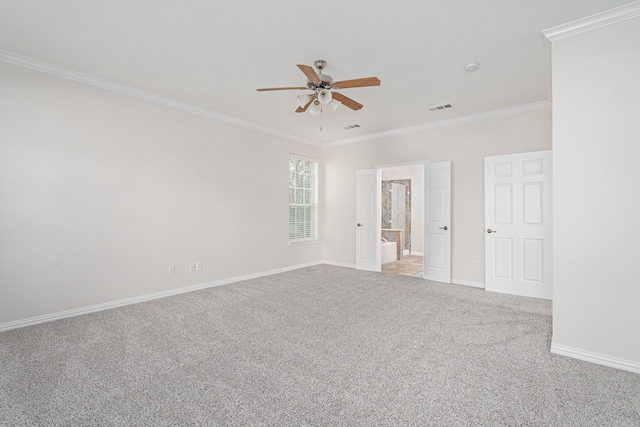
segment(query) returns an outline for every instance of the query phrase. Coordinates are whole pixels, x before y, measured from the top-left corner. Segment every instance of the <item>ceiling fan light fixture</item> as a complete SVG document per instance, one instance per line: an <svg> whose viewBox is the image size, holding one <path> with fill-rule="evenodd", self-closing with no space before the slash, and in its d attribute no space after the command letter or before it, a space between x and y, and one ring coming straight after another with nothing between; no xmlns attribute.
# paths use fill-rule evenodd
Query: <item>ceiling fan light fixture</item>
<svg viewBox="0 0 640 427"><path fill-rule="evenodd" d="M303 108L308 104L311 99L311 96L309 95L300 95L296 98L298 98L298 102L300 107Z"/></svg>
<svg viewBox="0 0 640 427"><path fill-rule="evenodd" d="M311 115L319 115L322 111L322 107L320 102L316 99L311 105L308 110Z"/></svg>
<svg viewBox="0 0 640 427"><path fill-rule="evenodd" d="M326 104L330 103L332 99L332 95L330 91L326 89L324 89L319 92L317 96L318 100L321 104Z"/></svg>
<svg viewBox="0 0 640 427"><path fill-rule="evenodd" d="M353 88L376 86L380 86L380 79L374 76L347 80L336 81L330 76L322 72L326 66L326 61L322 60L318 60L314 62L315 69L311 66L303 64L297 64L297 66L306 77L306 86L302 87L283 87L257 88L258 92L270 91L293 90L308 90L312 93L297 96L298 105L294 113L303 113L307 111L313 115L321 115L323 112L323 106L328 104L334 112L341 104L353 111L362 109L363 105L339 92L331 92L335 89L339 90Z"/></svg>

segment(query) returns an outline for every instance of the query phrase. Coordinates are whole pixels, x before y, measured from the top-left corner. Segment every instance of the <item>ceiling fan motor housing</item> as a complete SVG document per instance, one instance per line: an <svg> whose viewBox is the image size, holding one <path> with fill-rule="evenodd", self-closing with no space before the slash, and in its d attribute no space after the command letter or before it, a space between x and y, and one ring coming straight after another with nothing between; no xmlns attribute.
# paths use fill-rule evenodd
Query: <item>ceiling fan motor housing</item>
<svg viewBox="0 0 640 427"><path fill-rule="evenodd" d="M319 82L313 82L307 79L307 87L312 90L321 89L319 90L326 89L333 89L333 84L334 80L331 76L323 74L318 74L318 76L321 81Z"/></svg>
<svg viewBox="0 0 640 427"><path fill-rule="evenodd" d="M314 82L310 80L307 80L307 86L308 88L317 92L324 89L333 89L333 83L334 81L332 77L328 75L322 74L322 70L326 67L326 61L321 59L314 61L314 65L318 71L317 75L321 82Z"/></svg>

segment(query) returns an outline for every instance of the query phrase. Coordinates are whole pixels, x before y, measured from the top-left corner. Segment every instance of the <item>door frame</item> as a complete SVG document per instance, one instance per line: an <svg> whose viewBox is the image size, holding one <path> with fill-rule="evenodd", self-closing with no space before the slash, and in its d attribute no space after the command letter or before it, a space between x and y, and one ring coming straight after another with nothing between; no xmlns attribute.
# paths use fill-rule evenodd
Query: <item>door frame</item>
<svg viewBox="0 0 640 427"><path fill-rule="evenodd" d="M400 163L376 165L374 168L380 170L390 168L400 168L404 167L422 165L423 167L423 173L426 174L429 161L417 161L413 162L404 162ZM426 204L428 188L423 184L423 220L426 226ZM423 247L426 252L427 246L427 235L426 230L423 233ZM381 222L379 217L376 225L379 236L381 232ZM427 257L423 255L423 274L425 270ZM379 180L376 185L380 188L382 184L381 173L379 176ZM380 259L378 259L378 265L381 265ZM381 256L378 250L378 258Z"/></svg>

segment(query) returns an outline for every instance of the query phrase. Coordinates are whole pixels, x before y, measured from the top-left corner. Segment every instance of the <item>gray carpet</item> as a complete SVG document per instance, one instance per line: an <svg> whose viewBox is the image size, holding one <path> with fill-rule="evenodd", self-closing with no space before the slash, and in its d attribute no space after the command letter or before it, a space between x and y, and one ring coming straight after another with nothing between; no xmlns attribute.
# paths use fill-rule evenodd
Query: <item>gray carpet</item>
<svg viewBox="0 0 640 427"><path fill-rule="evenodd" d="M0 334L0 425L13 426L254 425L289 426L640 426L640 375L553 355L549 353L551 330L551 302L490 293L471 288L323 265L20 329Z"/></svg>

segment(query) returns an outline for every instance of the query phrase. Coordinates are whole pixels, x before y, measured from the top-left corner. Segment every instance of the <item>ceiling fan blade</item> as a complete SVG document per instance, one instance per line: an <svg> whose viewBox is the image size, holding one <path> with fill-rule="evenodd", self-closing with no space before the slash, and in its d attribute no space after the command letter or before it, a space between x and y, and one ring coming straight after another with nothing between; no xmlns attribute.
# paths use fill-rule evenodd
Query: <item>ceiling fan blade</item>
<svg viewBox="0 0 640 427"><path fill-rule="evenodd" d="M301 113L306 111L315 99L316 97L317 96L313 95L307 104L303 107L299 107L294 111L297 113Z"/></svg>
<svg viewBox="0 0 640 427"><path fill-rule="evenodd" d="M351 109L355 111L359 110L364 107L363 106L363 105L357 102L352 99L345 96L337 92L332 92L332 98L342 102L342 104Z"/></svg>
<svg viewBox="0 0 640 427"><path fill-rule="evenodd" d="M287 90L305 90L309 88L305 87L278 87L276 88L260 88L256 90L259 91L268 91Z"/></svg>
<svg viewBox="0 0 640 427"><path fill-rule="evenodd" d="M314 70L313 67L306 65L301 64L297 64L297 65L310 81L318 83L322 81L320 79Z"/></svg>
<svg viewBox="0 0 640 427"><path fill-rule="evenodd" d="M381 82L377 77L369 77L365 78L362 78L335 82L333 86L337 89L341 89L357 87L379 86Z"/></svg>

